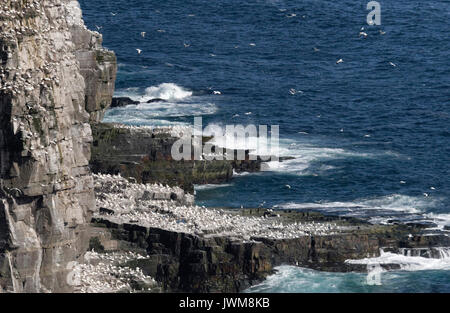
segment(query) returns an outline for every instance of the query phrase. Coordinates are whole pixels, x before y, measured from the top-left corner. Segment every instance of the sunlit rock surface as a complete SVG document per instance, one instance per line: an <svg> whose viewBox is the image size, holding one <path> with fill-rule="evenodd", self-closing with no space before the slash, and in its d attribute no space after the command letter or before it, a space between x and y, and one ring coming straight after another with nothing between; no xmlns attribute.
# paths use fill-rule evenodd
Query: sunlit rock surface
<svg viewBox="0 0 450 313"><path fill-rule="evenodd" d="M86 29L81 18L81 12L77 1L61 0L32 1L28 0L4 0L0 5L0 173L1 177L0 204L0 291L28 292L69 291L73 289L67 282L67 264L82 257L89 241L86 237L86 227L95 204L92 179L88 166L92 136L89 122L101 117L111 97L115 75L115 54L101 49L101 36Z"/></svg>

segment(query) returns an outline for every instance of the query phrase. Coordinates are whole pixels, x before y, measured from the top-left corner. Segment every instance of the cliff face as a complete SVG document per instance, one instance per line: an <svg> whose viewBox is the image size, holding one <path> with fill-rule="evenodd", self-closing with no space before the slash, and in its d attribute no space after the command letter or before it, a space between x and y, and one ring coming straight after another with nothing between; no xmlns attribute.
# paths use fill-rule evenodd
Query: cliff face
<svg viewBox="0 0 450 313"><path fill-rule="evenodd" d="M67 282L68 264L79 259L87 248L86 229L95 203L92 178L88 166L92 136L89 121L98 121L102 116L112 96L116 69L114 53L101 49L101 36L86 29L81 19L81 12L77 1L63 0L4 0L0 6L0 172L1 178L0 201L0 291L31 292L54 291L68 291L72 288Z"/></svg>

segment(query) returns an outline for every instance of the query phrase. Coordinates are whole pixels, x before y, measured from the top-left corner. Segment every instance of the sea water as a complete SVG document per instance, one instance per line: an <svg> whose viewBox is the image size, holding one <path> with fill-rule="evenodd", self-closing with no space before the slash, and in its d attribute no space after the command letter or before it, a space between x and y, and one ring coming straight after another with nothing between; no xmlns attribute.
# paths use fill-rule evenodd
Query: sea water
<svg viewBox="0 0 450 313"><path fill-rule="evenodd" d="M385 223L392 219L407 221L428 220L441 229L450 223L450 42L449 37L450 3L445 1L389 0L381 2L381 26L369 26L366 22L368 1L282 0L214 1L80 0L86 25L104 35L104 45L117 53L119 67L115 96L126 96L140 101L140 105L109 109L104 121L138 125L191 125L195 116L202 116L204 125L250 124L280 125L280 154L295 158L279 164L267 163L261 173L236 175L229 184L222 186L209 185L197 188L196 197L198 203L205 206L252 207L273 207L281 209L314 210L326 213L366 218L375 223ZM419 266L381 274L380 284L368 284L367 275L354 273L327 273L286 266L262 284L251 288L249 292L450 292L450 275L447 266L426 267ZM158 97L166 102L145 103ZM359 36L362 30L367 36Z"/></svg>

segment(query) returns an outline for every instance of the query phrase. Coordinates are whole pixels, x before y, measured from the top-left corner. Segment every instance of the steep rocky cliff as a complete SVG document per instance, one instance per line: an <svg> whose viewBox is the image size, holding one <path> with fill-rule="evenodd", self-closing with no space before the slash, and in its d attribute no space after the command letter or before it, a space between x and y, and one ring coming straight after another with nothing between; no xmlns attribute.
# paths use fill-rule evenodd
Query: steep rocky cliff
<svg viewBox="0 0 450 313"><path fill-rule="evenodd" d="M88 166L92 136L89 121L99 121L108 105L113 92L116 69L115 54L101 48L101 35L86 29L82 20L78 2L67 0L3 0L0 6L0 172L1 178L0 201L0 291L31 292L58 291L70 291L71 287L66 280L68 264L81 258L87 247L86 230L95 202L91 176Z"/></svg>

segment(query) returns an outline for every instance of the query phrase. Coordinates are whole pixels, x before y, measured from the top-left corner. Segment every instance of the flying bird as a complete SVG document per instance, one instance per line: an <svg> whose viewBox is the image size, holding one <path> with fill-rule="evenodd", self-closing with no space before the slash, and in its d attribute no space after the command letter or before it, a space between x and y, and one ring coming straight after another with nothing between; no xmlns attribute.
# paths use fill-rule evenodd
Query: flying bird
<svg viewBox="0 0 450 313"><path fill-rule="evenodd" d="M136 49L137 53L140 54L142 53L142 50L140 49Z"/></svg>
<svg viewBox="0 0 450 313"><path fill-rule="evenodd" d="M340 60L336 61L336 64L339 64L344 62L343 59L338 59Z"/></svg>

